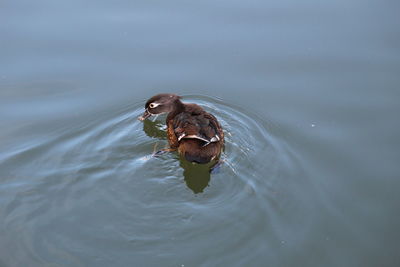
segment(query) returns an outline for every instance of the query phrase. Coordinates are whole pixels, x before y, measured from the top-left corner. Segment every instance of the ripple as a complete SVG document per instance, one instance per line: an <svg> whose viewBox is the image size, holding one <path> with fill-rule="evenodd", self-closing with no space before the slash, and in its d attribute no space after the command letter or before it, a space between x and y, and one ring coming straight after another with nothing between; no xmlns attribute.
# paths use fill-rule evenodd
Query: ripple
<svg viewBox="0 0 400 267"><path fill-rule="evenodd" d="M203 245L210 235L219 235L218 243L234 252L240 239L250 243L249 250L261 242L257 232L249 230L266 228L274 219L276 207L274 201L276 181L285 172L294 170L293 156L283 140L272 134L277 129L274 123L266 121L249 111L209 96L185 95L183 101L198 103L217 117L225 131L225 150L221 158L223 162L218 172L210 175L207 167L187 163L172 153L155 158L151 156L154 151L168 145L165 130L165 115L142 123L136 119L143 112L143 102L122 108L116 112L84 126L70 129L63 134L51 140L22 150L6 159L10 163L20 164L24 160L24 167L16 171L23 182L29 174L35 182L21 185L20 190L5 208L5 225L14 229L28 223L34 238L23 239L21 245L43 260L55 256L45 254L50 252L33 250L55 244L79 259L79 253L67 246L83 249L89 255L95 253L92 247L102 238L111 242L129 242L121 246L143 253L149 250L155 250L166 257L174 253L168 244L180 242L196 247L193 238ZM57 237L48 232L46 228L57 229ZM244 248L240 253L249 253Z"/></svg>

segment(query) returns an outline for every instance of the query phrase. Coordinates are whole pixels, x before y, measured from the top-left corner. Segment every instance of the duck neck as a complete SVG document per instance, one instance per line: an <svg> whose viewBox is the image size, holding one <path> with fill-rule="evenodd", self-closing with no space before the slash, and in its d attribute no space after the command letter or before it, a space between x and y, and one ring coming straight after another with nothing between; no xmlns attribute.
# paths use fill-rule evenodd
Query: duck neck
<svg viewBox="0 0 400 267"><path fill-rule="evenodd" d="M173 108L169 113L167 117L167 120L174 118L176 115L184 111L185 107L184 103L182 103L178 98L174 103Z"/></svg>

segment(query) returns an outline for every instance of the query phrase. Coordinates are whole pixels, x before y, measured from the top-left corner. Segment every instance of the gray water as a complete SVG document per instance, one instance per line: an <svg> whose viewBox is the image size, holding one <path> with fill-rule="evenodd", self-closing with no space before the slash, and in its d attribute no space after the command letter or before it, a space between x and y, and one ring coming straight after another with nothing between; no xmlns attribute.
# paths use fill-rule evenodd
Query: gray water
<svg viewBox="0 0 400 267"><path fill-rule="evenodd" d="M0 266L359 266L400 266L399 216L400 192L399 142L400 87L400 25L398 1L293 1L126 1L49 1L5 0L0 6ZM161 91L181 94L184 101L200 104L219 119L225 131L226 145L221 166L212 175L204 167L188 164L173 153L152 157L153 151L167 146L164 117L142 123L137 120L146 100Z"/></svg>

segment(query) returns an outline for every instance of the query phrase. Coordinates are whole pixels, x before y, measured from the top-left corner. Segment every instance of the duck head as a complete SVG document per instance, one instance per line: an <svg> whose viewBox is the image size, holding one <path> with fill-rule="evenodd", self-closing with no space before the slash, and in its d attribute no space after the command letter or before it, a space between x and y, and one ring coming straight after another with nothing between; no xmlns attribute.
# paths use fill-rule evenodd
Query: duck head
<svg viewBox="0 0 400 267"><path fill-rule="evenodd" d="M146 102L145 107L145 111L141 117L137 118L141 121L145 121L144 120L152 115L157 115L165 113L168 113L175 109L178 106L183 104L180 101L180 96L173 94L159 94L152 97Z"/></svg>

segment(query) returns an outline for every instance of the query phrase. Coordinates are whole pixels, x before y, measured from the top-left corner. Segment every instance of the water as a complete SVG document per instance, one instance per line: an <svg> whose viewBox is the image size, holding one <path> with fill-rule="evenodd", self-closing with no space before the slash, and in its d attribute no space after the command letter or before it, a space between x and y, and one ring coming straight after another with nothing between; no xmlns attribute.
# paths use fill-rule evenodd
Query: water
<svg viewBox="0 0 400 267"><path fill-rule="evenodd" d="M326 3L319 1L203 1L199 3L180 1L84 1L57 2L43 1L5 1L0 10L0 229L0 266L399 266L398 245L400 169L398 165L400 127L398 123L400 72L398 3L394 1L337 1ZM185 102L197 103L216 116L225 130L226 144L221 167L211 175L205 167L188 164L173 153L152 157L153 151L166 146L164 116L143 123L137 120L146 100L153 95L162 92L179 93Z"/></svg>

